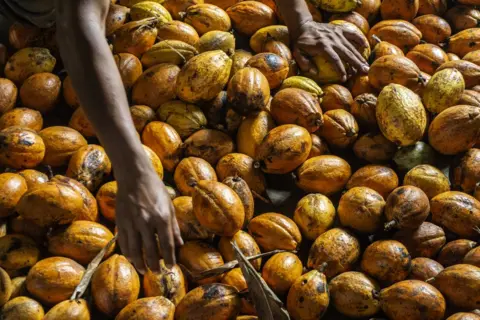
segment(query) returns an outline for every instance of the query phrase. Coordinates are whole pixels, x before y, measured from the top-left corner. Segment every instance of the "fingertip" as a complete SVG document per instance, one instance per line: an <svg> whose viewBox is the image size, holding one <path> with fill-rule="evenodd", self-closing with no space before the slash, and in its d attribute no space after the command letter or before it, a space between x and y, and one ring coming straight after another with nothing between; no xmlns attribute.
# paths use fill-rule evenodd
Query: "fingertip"
<svg viewBox="0 0 480 320"><path fill-rule="evenodd" d="M361 69L363 73L368 73L369 71L369 66L367 65L363 65Z"/></svg>

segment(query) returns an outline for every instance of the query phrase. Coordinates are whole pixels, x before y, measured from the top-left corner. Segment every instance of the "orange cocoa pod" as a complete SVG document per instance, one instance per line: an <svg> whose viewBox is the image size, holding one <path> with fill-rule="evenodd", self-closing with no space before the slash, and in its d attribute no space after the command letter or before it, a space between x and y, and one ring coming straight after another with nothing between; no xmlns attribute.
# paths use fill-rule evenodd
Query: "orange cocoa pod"
<svg viewBox="0 0 480 320"><path fill-rule="evenodd" d="M325 140L317 135L312 133L311 135L312 143L312 147L309 155L307 159L307 160L314 157L324 155L326 155L330 153L330 151L327 144Z"/></svg>
<svg viewBox="0 0 480 320"><path fill-rule="evenodd" d="M80 102L78 97L73 87L73 85L70 76L67 75L63 83L63 96L65 101L68 105L74 109L78 108L80 106Z"/></svg>
<svg viewBox="0 0 480 320"><path fill-rule="evenodd" d="M3 218L7 217L13 214L18 203L23 195L27 192L28 186L26 181L21 175L12 173L2 173L0 176L0 188L2 195L0 199L0 217Z"/></svg>
<svg viewBox="0 0 480 320"><path fill-rule="evenodd" d="M206 3L204 4L198 4L190 6L186 9L184 18L184 22L194 27L200 36L207 32L216 30L221 31L229 31L231 28L231 22L230 18L226 12L221 8L215 5Z"/></svg>
<svg viewBox="0 0 480 320"><path fill-rule="evenodd" d="M39 132L40 137L43 139L46 149L43 163L55 167L61 166L67 164L74 153L79 149L87 145L87 142L79 132L69 127L53 126L55 127L49 127Z"/></svg>
<svg viewBox="0 0 480 320"><path fill-rule="evenodd" d="M386 199L391 192L399 186L399 180L397 175L394 170L390 168L385 166L375 165L368 165L359 169L352 175L347 184L345 188L349 189L360 186L368 187L376 191L380 194Z"/></svg>
<svg viewBox="0 0 480 320"><path fill-rule="evenodd" d="M34 131L30 129L21 127L9 127L0 131L0 163L5 166L11 167L17 169L33 168L40 164L44 157L45 153L45 146L41 137Z"/></svg>
<svg viewBox="0 0 480 320"><path fill-rule="evenodd" d="M430 222L424 222L416 229L404 229L394 234L393 238L405 245L410 254L413 258L422 257L433 258L446 242L446 238L444 230L440 227Z"/></svg>
<svg viewBox="0 0 480 320"><path fill-rule="evenodd" d="M209 310L213 309L214 311L215 318L222 319L236 319L241 307L241 299L237 289L235 287L223 284L215 283L211 284L207 284L196 288L188 293L176 308L175 313L175 320L186 320L191 319L193 313L196 319L201 320L206 320L211 319L212 314Z"/></svg>
<svg viewBox="0 0 480 320"><path fill-rule="evenodd" d="M445 267L447 267L461 263L468 252L469 252L478 245L475 241L464 239L459 239L447 243L447 244L442 247L437 257L437 261Z"/></svg>
<svg viewBox="0 0 480 320"><path fill-rule="evenodd" d="M410 1L404 0L383 0L380 9L381 16L383 20L388 20L397 19L409 21L413 20L416 16L419 9L419 0Z"/></svg>
<svg viewBox="0 0 480 320"><path fill-rule="evenodd" d="M201 180L195 185L195 189L192 196L193 206L193 211L197 219L201 225L214 234L222 236L232 236L242 228L245 218L245 213L243 204L241 199L234 190L222 183L215 181Z"/></svg>
<svg viewBox="0 0 480 320"><path fill-rule="evenodd" d="M24 178L27 184L28 189L30 190L41 184L45 183L49 181L49 179L47 175L39 171L31 169L28 169L20 171L17 173Z"/></svg>
<svg viewBox="0 0 480 320"><path fill-rule="evenodd" d="M323 86L322 89L324 93L321 104L322 110L327 111L338 109L342 109L350 112L353 102L353 98L351 94L348 89L340 85L334 84L332 85Z"/></svg>
<svg viewBox="0 0 480 320"><path fill-rule="evenodd" d="M250 67L258 69L267 79L270 89L274 89L278 88L287 77L289 70L289 64L287 60L280 56L273 53L259 53L251 58L246 62L245 67Z"/></svg>
<svg viewBox="0 0 480 320"><path fill-rule="evenodd" d="M182 18L182 12L185 12L190 6L204 3L204 1L202 0L180 0L182 1L174 0L168 0L164 1L160 1L163 6L167 9L175 20L181 20ZM162 26L164 25L163 23Z"/></svg>
<svg viewBox="0 0 480 320"><path fill-rule="evenodd" d="M187 139L183 145L185 152L185 156L192 157L198 157L204 159L213 166L224 156L234 151L235 147L234 143L231 137L221 131L210 129L203 129L196 132Z"/></svg>
<svg viewBox="0 0 480 320"><path fill-rule="evenodd" d="M252 193L247 183L241 178L237 176L228 177L221 182L231 188L239 197L243 205L245 216L243 227L247 227L249 222L252 218L254 214L254 201Z"/></svg>
<svg viewBox="0 0 480 320"><path fill-rule="evenodd" d="M369 131L378 127L376 116L376 112L377 96L373 94L366 93L358 96L354 99L351 109L351 112L362 129L365 129Z"/></svg>
<svg viewBox="0 0 480 320"><path fill-rule="evenodd" d="M427 14L415 18L412 22L418 30L422 33L423 39L427 42L432 44L439 45L443 43L451 36L452 32L451 28L447 21L439 16L432 14Z"/></svg>
<svg viewBox="0 0 480 320"><path fill-rule="evenodd" d="M335 109L326 112L324 115L324 121L323 125L319 130L319 135L325 139L329 145L339 148L346 148L353 143L354 143L358 136L359 128L354 116L347 111L342 109Z"/></svg>
<svg viewBox="0 0 480 320"><path fill-rule="evenodd" d="M404 229L417 229L426 219L430 212L430 206L429 199L425 193L419 188L412 186L402 186L392 191L386 201L385 214L387 223L384 227L388 230L392 228Z"/></svg>
<svg viewBox="0 0 480 320"><path fill-rule="evenodd" d="M473 106L480 107L480 93L476 91L472 90L465 90L460 97L459 102L458 100L457 104L462 105L469 105Z"/></svg>
<svg viewBox="0 0 480 320"><path fill-rule="evenodd" d="M294 221L284 215L276 213L264 213L253 218L248 225L248 231L259 245L266 251L271 251L276 249L291 250L296 250L300 245L302 238L300 231Z"/></svg>
<svg viewBox="0 0 480 320"><path fill-rule="evenodd" d="M88 221L75 221L69 226L55 230L48 240L48 250L53 255L64 256L72 259L84 265L86 265L92 261L95 257L107 244L113 237L113 234L105 227L99 223ZM114 246L111 246L105 254L105 258L108 258L114 250Z"/></svg>
<svg viewBox="0 0 480 320"><path fill-rule="evenodd" d="M330 17L329 21L339 20L343 20L351 23L358 27L365 35L368 35L369 29L370 31L370 26L366 18L357 12L353 11L352 12L346 13L340 13L334 14Z"/></svg>
<svg viewBox="0 0 480 320"><path fill-rule="evenodd" d="M477 85L480 85L480 67L474 63L464 60L450 60L440 66L437 70L437 72L448 68L453 68L458 70L462 75L464 79L465 83L465 88L468 89L472 88Z"/></svg>
<svg viewBox="0 0 480 320"><path fill-rule="evenodd" d="M116 32L119 28L123 26L127 20L129 9L126 7L121 5L111 4L106 18L105 25L105 34L107 37L111 35Z"/></svg>
<svg viewBox="0 0 480 320"><path fill-rule="evenodd" d="M220 242L219 240L218 248L227 263L236 259L235 253L231 244L234 241L241 252L247 257L257 255L261 253L259 246L251 235L244 231L240 230L234 236L230 237L221 237ZM257 258L259 259L249 261L257 271L260 271L262 260L261 258Z"/></svg>
<svg viewBox="0 0 480 320"><path fill-rule="evenodd" d="M411 258L409 253L404 245L397 241L391 240L381 240L375 242L368 246L363 255L361 262L361 267L364 272L370 276L386 284L392 284L405 279L409 275L411 267Z"/></svg>
<svg viewBox="0 0 480 320"><path fill-rule="evenodd" d="M220 253L216 249L205 242L201 241L187 241L180 249L178 257L180 263L186 267L191 273L200 273L223 265L224 261ZM215 283L221 280L222 276L217 276L208 278L198 281L199 284Z"/></svg>
<svg viewBox="0 0 480 320"><path fill-rule="evenodd" d="M70 159L66 175L67 177L72 178L80 182L91 192L95 191L101 184L104 178L109 176L112 168L111 163L103 147L96 145L86 145L77 150Z"/></svg>
<svg viewBox="0 0 480 320"><path fill-rule="evenodd" d="M480 265L480 247L476 247L467 253L463 260L463 263L473 265L479 267Z"/></svg>
<svg viewBox="0 0 480 320"><path fill-rule="evenodd" d="M480 316L476 314L472 313L471 313L459 312L461 313L456 313L451 316L446 319L448 320L480 320Z"/></svg>
<svg viewBox="0 0 480 320"><path fill-rule="evenodd" d="M92 288L91 286L93 300L97 308L103 313L111 317L119 313L124 307L138 299L140 287L139 277L135 269L124 256L116 254L100 264L92 276Z"/></svg>
<svg viewBox="0 0 480 320"><path fill-rule="evenodd" d="M182 196L174 199L173 204L175 211L176 218L179 226L183 241L198 240L207 240L212 238L213 234L209 232L206 228L201 225L195 216L193 209L192 197L188 196Z"/></svg>
<svg viewBox="0 0 480 320"><path fill-rule="evenodd" d="M265 111L261 111L257 114L252 114L244 118L241 123L238 130L236 138L238 152L249 156L255 159L257 152L257 150L266 136L268 132L275 128L275 123L272 117L269 112Z"/></svg>
<svg viewBox="0 0 480 320"><path fill-rule="evenodd" d="M480 11L473 7L461 5L456 5L448 10L445 15L445 19L447 19L453 29L456 33L467 29L474 28L478 27L478 22L480 19Z"/></svg>
<svg viewBox="0 0 480 320"><path fill-rule="evenodd" d="M44 319L44 309L40 303L30 298L21 296L13 299L6 303L2 309L2 315L4 320L16 320L23 319L36 320L40 320Z"/></svg>
<svg viewBox="0 0 480 320"><path fill-rule="evenodd" d="M264 175L260 168L255 168L254 159L245 154L239 153L231 153L226 155L220 159L216 166L216 172L220 180L223 180L231 176L237 176L242 178L246 182L253 193L260 195L264 194L266 188Z"/></svg>
<svg viewBox="0 0 480 320"><path fill-rule="evenodd" d="M373 37L374 35L378 37L381 41L386 41L397 46L406 53L412 48L420 43L422 37L422 33L414 25L407 21L401 20L385 20L378 23L371 28L368 37L371 45L375 45L377 41Z"/></svg>
<svg viewBox="0 0 480 320"><path fill-rule="evenodd" d="M427 258L420 257L412 260L412 267L411 272L408 278L409 279L425 281L438 275L444 268L441 264L434 260Z"/></svg>
<svg viewBox="0 0 480 320"><path fill-rule="evenodd" d="M301 89L293 88L287 88L279 91L273 98L270 109L271 114L277 124L295 124L304 127L310 132L316 132L323 124L323 119L322 110L318 102L318 99L308 92Z"/></svg>
<svg viewBox="0 0 480 320"><path fill-rule="evenodd" d="M391 83L402 85L414 91L419 89L424 86L425 82L421 74L420 70L415 63L406 57L391 55L387 55L376 60L371 66L369 72L369 79L372 86L379 90Z"/></svg>
<svg viewBox="0 0 480 320"><path fill-rule="evenodd" d="M464 56L470 52L480 49L480 28L471 28L459 32L452 36L448 39L447 46L446 50L451 53L457 54L460 58Z"/></svg>
<svg viewBox="0 0 480 320"><path fill-rule="evenodd" d="M105 184L99 189L96 195L96 199L101 212L104 217L108 220L114 222L116 217L115 213L116 207L116 196L118 188L116 180Z"/></svg>
<svg viewBox="0 0 480 320"><path fill-rule="evenodd" d="M380 11L381 1L379 0L366 0L358 4L354 11L360 14L371 23L376 19Z"/></svg>
<svg viewBox="0 0 480 320"><path fill-rule="evenodd" d="M193 27L188 24L181 21L174 20L163 24L157 27L158 31L158 38L162 40L176 40L184 42L190 45L195 47L199 40L199 36L197 32ZM182 1L173 0L169 0L164 4L171 3L181 3ZM196 2L201 3L197 0L189 0L186 2ZM184 12L184 10L181 11Z"/></svg>
<svg viewBox="0 0 480 320"><path fill-rule="evenodd" d="M27 277L26 282L27 289L30 294L46 305L54 305L70 298L74 290L79 283L84 273L85 269L80 265L71 259L59 257L51 257L40 261L33 266L30 270Z"/></svg>
<svg viewBox="0 0 480 320"><path fill-rule="evenodd" d="M138 133L141 133L147 124L155 120L156 116L154 111L150 107L143 105L135 105L131 107L130 108L130 112L136 129Z"/></svg>
<svg viewBox="0 0 480 320"><path fill-rule="evenodd" d="M156 26L158 22L156 18L147 18L142 20L128 22L115 31L113 41L113 51L115 54L120 53L129 53L139 57L150 48L152 47L155 42L157 35L157 30Z"/></svg>
<svg viewBox="0 0 480 320"><path fill-rule="evenodd" d="M282 174L292 171L304 162L308 157L312 145L310 133L304 128L296 125L289 124L279 126L269 131L256 151L256 159L263 171L267 173Z"/></svg>
<svg viewBox="0 0 480 320"><path fill-rule="evenodd" d="M299 258L295 254L288 252L285 252L276 254L267 260L262 269L262 277L272 290L278 295L285 295L293 284L302 274L303 265Z"/></svg>
<svg viewBox="0 0 480 320"><path fill-rule="evenodd" d="M241 1L229 7L226 11L232 21L233 28L244 35L251 36L261 28L276 24L277 22L275 11L268 6L260 2L254 1Z"/></svg>
<svg viewBox="0 0 480 320"><path fill-rule="evenodd" d="M480 182L480 170L479 166L480 156L480 149L475 148L471 148L457 161L454 163L453 170L453 185L457 188L461 188L464 192L469 193L473 193L478 182Z"/></svg>
<svg viewBox="0 0 480 320"><path fill-rule="evenodd" d="M319 236L314 242L309 252L307 267L313 269L321 267L325 262L326 264L323 272L328 279L332 278L339 274L351 270L361 255L359 241L354 235L345 229L337 228L333 228Z"/></svg>
<svg viewBox="0 0 480 320"><path fill-rule="evenodd" d="M248 288L246 281L240 268L236 268L227 272L223 278L221 283L234 287L240 292ZM240 312L243 314L257 314L253 303L250 297L242 297L241 301L241 305Z"/></svg>
<svg viewBox="0 0 480 320"><path fill-rule="evenodd" d="M68 300L61 302L50 309L43 319L44 320L59 320L63 319L78 320L90 320L90 313L89 308L87 302L83 299L76 300Z"/></svg>
<svg viewBox="0 0 480 320"><path fill-rule="evenodd" d="M354 98L362 94L366 93L377 94L377 90L371 85L369 80L368 75L361 74L357 74L349 79L347 83L348 88L350 89L351 93Z"/></svg>
<svg viewBox="0 0 480 320"><path fill-rule="evenodd" d="M440 291L431 285L422 281L416 280L406 280L397 283L379 292L379 299L383 310L389 319L396 320L404 319L403 317L414 320L425 320L423 319L437 320L444 319L446 308L446 302Z"/></svg>
<svg viewBox="0 0 480 320"><path fill-rule="evenodd" d="M17 86L10 80L5 78L0 78L0 92L2 93L0 96L0 114L2 114L11 109L15 106L17 100L18 92Z"/></svg>
<svg viewBox="0 0 480 320"><path fill-rule="evenodd" d="M24 81L20 89L20 97L23 105L26 107L37 110L43 113L46 113L50 111L55 107L59 100L61 87L61 82L58 76L51 73L38 73L31 76Z"/></svg>
<svg viewBox="0 0 480 320"><path fill-rule="evenodd" d="M171 64L159 64L161 65L156 65L144 71L144 72L138 79L133 86L132 91L132 101L136 104L150 106L153 110L157 110L164 103L174 99L176 97L175 88L176 79L180 71L178 66Z"/></svg>
<svg viewBox="0 0 480 320"><path fill-rule="evenodd" d="M0 238L0 252L1 256L0 261L0 267L10 271L19 270L25 268L30 268L38 262L40 256L40 252L38 247L34 240L26 236L18 234L9 234Z"/></svg>
<svg viewBox="0 0 480 320"><path fill-rule="evenodd" d="M205 160L200 158L194 157L189 157L183 159L178 165L175 170L174 177L175 184L178 189L182 195L187 196L191 196L194 192L194 187L192 187L192 184L197 183L202 180L206 180L217 181L217 176L215 171L211 165Z"/></svg>
<svg viewBox="0 0 480 320"><path fill-rule="evenodd" d="M238 70L229 81L227 92L227 98L229 103L233 110L242 115L248 115L249 113L259 111L265 108L270 97L270 87L267 79L260 70L249 67Z"/></svg>
<svg viewBox="0 0 480 320"><path fill-rule="evenodd" d="M78 107L73 113L68 125L68 126L77 131L81 133L84 137L89 138L97 137L96 136L95 129L94 129L92 124L87 117L83 108L82 107Z"/></svg>
<svg viewBox="0 0 480 320"><path fill-rule="evenodd" d="M384 137L381 133L376 133L370 132L360 137L354 144L353 147L354 154L359 158L372 163L384 163L390 161L394 156L398 148L394 143Z"/></svg>
<svg viewBox="0 0 480 320"><path fill-rule="evenodd" d="M384 56L391 55L404 56L404 54L402 50L398 47L397 46L385 41L379 41L374 47L371 53L369 60L372 63L376 60Z"/></svg>
<svg viewBox="0 0 480 320"><path fill-rule="evenodd" d="M307 192L316 192L329 195L339 192L345 187L351 175L351 166L343 159L333 155L324 155L311 158L304 162L296 171L296 183L298 187Z"/></svg>
<svg viewBox="0 0 480 320"><path fill-rule="evenodd" d="M121 312L114 318L117 320L128 320L132 319L141 320L146 320L155 318L159 318L167 320L173 320L175 312L175 305L171 301L164 297L161 296L157 297L152 297L142 298L131 303L121 310Z"/></svg>
<svg viewBox="0 0 480 320"><path fill-rule="evenodd" d="M142 140L143 144L149 147L157 154L166 170L172 172L180 161L183 153L183 145L180 137L173 127L166 123L157 121L153 121L146 126L142 134Z"/></svg>
<svg viewBox="0 0 480 320"><path fill-rule="evenodd" d="M421 71L431 75L435 73L436 69L441 65L449 60L447 54L439 47L435 45L431 44L420 44L415 47L407 53L406 57L413 61L417 65Z"/></svg>
<svg viewBox="0 0 480 320"><path fill-rule="evenodd" d="M187 281L181 269L178 265L175 265L171 268L167 268L164 260L160 260L160 267L159 271L155 272L148 270L143 279L143 286L146 297L155 297L159 296L167 298L176 306L181 301L186 294L187 290Z"/></svg>
<svg viewBox="0 0 480 320"><path fill-rule="evenodd" d="M438 16L442 16L445 12L447 9L447 1L445 0L419 0L419 5L418 16L428 15L429 14L433 14Z"/></svg>
<svg viewBox="0 0 480 320"><path fill-rule="evenodd" d="M36 110L25 108L15 108L4 113L0 118L0 130L9 127L15 126L28 128L38 132L43 129L43 118L40 112Z"/></svg>
<svg viewBox="0 0 480 320"><path fill-rule="evenodd" d="M126 90L130 89L141 75L143 70L142 65L140 61L137 57L132 54L128 53L121 53L114 55L114 58L118 68L123 83Z"/></svg>

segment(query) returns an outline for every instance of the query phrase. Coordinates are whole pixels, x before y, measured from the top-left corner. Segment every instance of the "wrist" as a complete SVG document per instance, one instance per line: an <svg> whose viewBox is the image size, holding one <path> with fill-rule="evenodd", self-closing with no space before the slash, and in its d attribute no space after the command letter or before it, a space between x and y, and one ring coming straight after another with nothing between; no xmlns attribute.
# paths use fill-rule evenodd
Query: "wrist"
<svg viewBox="0 0 480 320"><path fill-rule="evenodd" d="M313 18L310 13L310 15L308 15L302 16L300 20L295 25L290 28L289 29L290 36L291 40L295 43L301 35L305 29L305 26L312 22L313 22Z"/></svg>

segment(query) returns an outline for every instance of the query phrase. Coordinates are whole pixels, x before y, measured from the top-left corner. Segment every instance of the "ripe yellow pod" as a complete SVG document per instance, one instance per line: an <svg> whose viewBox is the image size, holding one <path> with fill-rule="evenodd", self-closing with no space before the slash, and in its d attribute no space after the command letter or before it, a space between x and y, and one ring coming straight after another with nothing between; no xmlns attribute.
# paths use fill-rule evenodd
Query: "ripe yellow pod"
<svg viewBox="0 0 480 320"><path fill-rule="evenodd" d="M435 73L427 84L423 92L423 102L427 110L433 113L439 113L448 108L456 105L465 89L465 83L462 74L457 70L448 68Z"/></svg>

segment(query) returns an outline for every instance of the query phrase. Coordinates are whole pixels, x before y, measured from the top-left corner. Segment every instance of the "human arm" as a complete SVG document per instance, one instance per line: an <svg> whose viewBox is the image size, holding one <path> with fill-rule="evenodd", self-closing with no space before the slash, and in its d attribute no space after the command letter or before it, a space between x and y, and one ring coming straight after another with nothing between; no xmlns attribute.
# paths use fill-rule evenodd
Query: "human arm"
<svg viewBox="0 0 480 320"><path fill-rule="evenodd" d="M145 250L146 261L149 268L155 271L159 269L159 259L162 255L168 265L175 263L175 245L182 245L182 241L171 201L164 185L155 172L139 140L129 111L126 93L118 70L104 35L105 20L110 4L110 0L56 0L57 22L57 38L62 58L83 107L111 161L118 184L116 221L118 229L119 244L125 256L131 260L141 273L146 270L142 254L142 246ZM161 254L157 248L156 233L160 241Z"/></svg>
<svg viewBox="0 0 480 320"><path fill-rule="evenodd" d="M276 0L278 9L284 20L289 30L290 36L294 44L294 49L293 54L300 68L305 72L316 73L317 69L309 59L324 53L329 57L331 62L342 76L342 81L346 80L347 74L343 62L347 63L358 71L363 72L368 72L368 64L352 43L362 43L356 34L336 25L323 23L318 23L314 21L306 3L307 0Z"/></svg>

